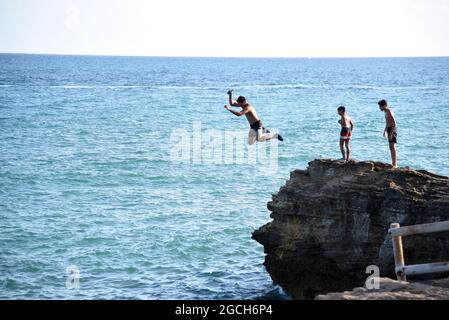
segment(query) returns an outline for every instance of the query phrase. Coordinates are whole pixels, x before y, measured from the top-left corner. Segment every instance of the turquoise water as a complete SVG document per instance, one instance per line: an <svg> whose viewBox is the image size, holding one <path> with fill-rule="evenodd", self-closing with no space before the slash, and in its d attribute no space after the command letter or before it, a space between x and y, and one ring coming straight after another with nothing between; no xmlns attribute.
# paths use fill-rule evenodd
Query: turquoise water
<svg viewBox="0 0 449 320"><path fill-rule="evenodd" d="M391 59L241 59L102 57L0 55L0 299L236 299L285 298L280 290L273 285L263 266L263 248L250 238L252 231L270 220L266 204L288 177L291 170L304 167L314 158L340 158L338 145L339 131L336 107L345 104L356 125L352 146L354 158L389 161L388 145L382 136L385 116L378 110L377 101L386 98L396 112L399 129L399 165L425 169L449 176L448 152L449 132L449 58ZM170 156L172 131L181 128L190 132L194 121L200 121L203 129L247 130L247 123L224 110L227 89L232 87L254 104L266 125L281 132L287 141L279 146L278 170L266 172L251 164L174 163ZM80 270L80 286L78 290L66 288L66 268L73 265Z"/></svg>

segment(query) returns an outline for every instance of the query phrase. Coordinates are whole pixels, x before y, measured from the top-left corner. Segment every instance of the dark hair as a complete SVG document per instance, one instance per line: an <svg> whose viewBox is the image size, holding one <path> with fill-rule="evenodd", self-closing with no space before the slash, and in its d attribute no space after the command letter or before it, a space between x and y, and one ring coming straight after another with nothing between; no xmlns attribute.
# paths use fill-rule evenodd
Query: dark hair
<svg viewBox="0 0 449 320"><path fill-rule="evenodd" d="M338 109L339 112L346 112L346 108L344 106L340 106Z"/></svg>
<svg viewBox="0 0 449 320"><path fill-rule="evenodd" d="M387 106L388 104L386 100L382 100L378 102L378 105L381 106Z"/></svg>
<svg viewBox="0 0 449 320"><path fill-rule="evenodd" d="M238 103L245 103L246 102L246 98L244 96L240 96L237 100Z"/></svg>

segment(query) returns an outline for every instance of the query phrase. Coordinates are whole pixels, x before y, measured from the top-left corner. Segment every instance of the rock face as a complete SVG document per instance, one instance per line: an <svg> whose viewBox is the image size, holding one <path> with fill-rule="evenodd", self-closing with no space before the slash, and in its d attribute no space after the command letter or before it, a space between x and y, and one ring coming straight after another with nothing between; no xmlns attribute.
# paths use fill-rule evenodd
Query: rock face
<svg viewBox="0 0 449 320"><path fill-rule="evenodd" d="M422 171L408 169L393 169L390 165L372 162L349 162L326 160L316 160L310 163L307 170L297 170L291 173L291 178L279 191L268 204L273 221L253 233L253 238L264 246L266 256L264 265L275 283L279 285L294 299L313 298L317 295L330 292L339 292L362 286L369 275L365 272L368 265L377 265L380 269L380 276L395 278L391 238L387 234L391 223L398 222L403 226L449 220L449 178ZM449 261L449 232L421 236L403 237L406 264L412 264Z"/></svg>
<svg viewBox="0 0 449 320"><path fill-rule="evenodd" d="M379 290L369 290L364 287L357 288L351 291L340 293L333 293L317 296L315 300L449 300L449 278L425 282L417 282L413 283L396 281L388 278L379 278Z"/></svg>

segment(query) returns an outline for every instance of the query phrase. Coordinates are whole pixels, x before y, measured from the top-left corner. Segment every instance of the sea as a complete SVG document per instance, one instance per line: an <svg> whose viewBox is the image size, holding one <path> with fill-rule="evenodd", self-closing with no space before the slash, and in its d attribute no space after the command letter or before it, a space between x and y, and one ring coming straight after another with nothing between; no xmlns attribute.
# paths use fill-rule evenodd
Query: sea
<svg viewBox="0 0 449 320"><path fill-rule="evenodd" d="M79 56L0 54L0 299L290 299L265 271L263 247L251 238L252 232L271 220L267 204L295 169L305 169L311 160L323 158L340 158L337 107L344 105L355 124L352 146L352 159L390 162L388 144L383 135L385 119L377 104L380 99L387 99L396 116L398 128L398 165L449 176L449 58L211 58ZM238 137L230 142L235 148L227 149L226 134L234 132L245 141L249 127L245 117L237 117L224 109L228 89L234 89L235 98L242 95L255 107L265 126L283 136L284 142L269 141L251 146L243 145L245 154L257 147L272 160L238 161L239 154L226 159L227 154L236 152ZM216 146L213 161L207 161L211 143Z"/></svg>

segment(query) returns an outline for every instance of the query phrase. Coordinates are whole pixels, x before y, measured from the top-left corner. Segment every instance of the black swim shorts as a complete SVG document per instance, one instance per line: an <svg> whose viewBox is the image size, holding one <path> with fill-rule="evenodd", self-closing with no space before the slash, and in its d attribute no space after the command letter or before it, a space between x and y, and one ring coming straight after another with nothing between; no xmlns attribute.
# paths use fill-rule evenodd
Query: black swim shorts
<svg viewBox="0 0 449 320"><path fill-rule="evenodd" d="M391 139L390 140L390 135L393 130L393 128L392 127L388 127L387 130L389 143L393 143L397 144L397 132L396 130L394 131Z"/></svg>
<svg viewBox="0 0 449 320"><path fill-rule="evenodd" d="M252 124L251 125L251 129L252 129L256 131L258 131L260 129L264 129L264 128L263 124L261 120L259 120L257 121Z"/></svg>

